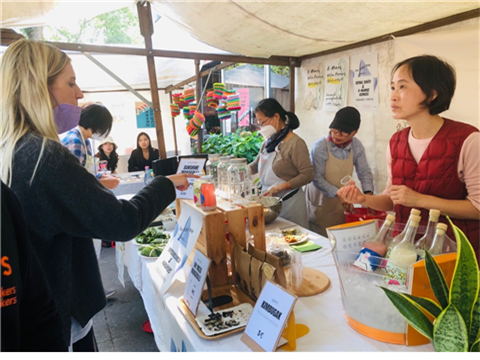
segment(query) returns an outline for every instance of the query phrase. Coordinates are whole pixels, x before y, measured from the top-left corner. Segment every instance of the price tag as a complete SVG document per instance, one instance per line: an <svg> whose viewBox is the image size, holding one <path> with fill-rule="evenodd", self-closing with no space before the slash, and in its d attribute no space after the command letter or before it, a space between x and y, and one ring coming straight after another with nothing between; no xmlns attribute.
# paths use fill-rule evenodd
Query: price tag
<svg viewBox="0 0 480 360"><path fill-rule="evenodd" d="M160 256L155 263L155 269L160 278L160 293L163 295L171 285L175 274L182 268L191 252L197 240L203 225L202 215L198 212L186 205L182 210L176 225L171 238Z"/></svg>
<svg viewBox="0 0 480 360"><path fill-rule="evenodd" d="M182 158L178 166L177 173L181 173L203 175L203 169L206 159L204 158ZM194 199L193 188L193 183L195 179L191 178L188 178L189 186L188 190L182 191L176 190L177 194L177 198L186 199Z"/></svg>
<svg viewBox="0 0 480 360"><path fill-rule="evenodd" d="M298 297L289 293L281 287L269 281L267 281L256 303L241 340L254 351L266 351L271 352L276 349L284 328Z"/></svg>
<svg viewBox="0 0 480 360"><path fill-rule="evenodd" d="M196 318L197 311L204 285L210 263L210 259L197 249L196 249L192 264L191 270L187 277L187 281L183 297L184 302Z"/></svg>

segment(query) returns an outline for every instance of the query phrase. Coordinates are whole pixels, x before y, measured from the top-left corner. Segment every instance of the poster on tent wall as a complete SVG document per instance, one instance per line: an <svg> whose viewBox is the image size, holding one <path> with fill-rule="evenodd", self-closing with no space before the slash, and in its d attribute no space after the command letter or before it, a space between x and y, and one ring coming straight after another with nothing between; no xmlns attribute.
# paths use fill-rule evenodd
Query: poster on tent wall
<svg viewBox="0 0 480 360"><path fill-rule="evenodd" d="M238 112L239 126L249 126L250 122L250 115L249 111L250 105L249 92L249 88L235 88L236 91L239 96L240 100L240 104L241 108Z"/></svg>
<svg viewBox="0 0 480 360"><path fill-rule="evenodd" d="M349 103L360 111L372 111L378 109L378 86L377 63L377 52L350 57L350 99Z"/></svg>
<svg viewBox="0 0 480 360"><path fill-rule="evenodd" d="M325 66L323 62L319 63L313 64L306 68L306 87L304 103L304 109L309 110L313 109L315 110L319 110L322 108L325 83Z"/></svg>
<svg viewBox="0 0 480 360"><path fill-rule="evenodd" d="M135 102L136 110L136 114L137 128L155 128L155 122L153 109L149 106L142 102Z"/></svg>
<svg viewBox="0 0 480 360"><path fill-rule="evenodd" d="M347 102L348 86L349 63L348 58L343 57L336 59L326 61L325 66L326 79L325 84L325 93L323 110L334 112L346 106Z"/></svg>

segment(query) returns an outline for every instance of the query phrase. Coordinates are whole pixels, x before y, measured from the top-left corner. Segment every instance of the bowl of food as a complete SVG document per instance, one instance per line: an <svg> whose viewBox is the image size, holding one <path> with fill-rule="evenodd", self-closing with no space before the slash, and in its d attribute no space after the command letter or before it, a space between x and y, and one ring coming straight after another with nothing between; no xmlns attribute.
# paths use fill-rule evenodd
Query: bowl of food
<svg viewBox="0 0 480 360"><path fill-rule="evenodd" d="M253 201L257 202L263 205L264 209L264 216L265 224L268 224L274 221L279 215L281 211L282 207L282 201L280 201L280 198L276 197L256 196L258 197L253 197Z"/></svg>

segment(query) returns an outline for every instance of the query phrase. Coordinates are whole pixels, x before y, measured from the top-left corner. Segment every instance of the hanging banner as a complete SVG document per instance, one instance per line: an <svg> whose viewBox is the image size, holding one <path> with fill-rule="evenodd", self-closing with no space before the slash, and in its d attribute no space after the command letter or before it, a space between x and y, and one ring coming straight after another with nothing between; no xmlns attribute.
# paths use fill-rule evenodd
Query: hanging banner
<svg viewBox="0 0 480 360"><path fill-rule="evenodd" d="M240 104L241 108L238 112L238 116L239 126L249 126L250 122L250 115L249 111L250 107L249 92L250 88L237 88L235 89L239 96L240 100Z"/></svg>
<svg viewBox="0 0 480 360"><path fill-rule="evenodd" d="M304 110L310 110L312 109L319 110L322 108L325 83L325 66L323 62L311 65L306 68L306 87L304 103Z"/></svg>
<svg viewBox="0 0 480 360"><path fill-rule="evenodd" d="M350 104L360 111L372 111L378 109L378 86L377 59L378 55L375 51L374 53L370 53L351 57L350 84Z"/></svg>
<svg viewBox="0 0 480 360"><path fill-rule="evenodd" d="M335 112L346 106L347 102L349 65L348 58L341 58L337 59L326 61L326 79L325 88L324 107L324 111Z"/></svg>
<svg viewBox="0 0 480 360"><path fill-rule="evenodd" d="M136 110L136 114L137 128L155 128L155 122L153 109L144 103L142 102L135 102Z"/></svg>

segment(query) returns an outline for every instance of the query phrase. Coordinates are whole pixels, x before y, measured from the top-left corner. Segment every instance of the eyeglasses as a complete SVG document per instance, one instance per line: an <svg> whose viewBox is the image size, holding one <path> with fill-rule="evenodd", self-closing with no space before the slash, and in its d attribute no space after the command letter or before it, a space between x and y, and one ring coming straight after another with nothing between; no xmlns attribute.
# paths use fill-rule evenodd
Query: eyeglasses
<svg viewBox="0 0 480 360"><path fill-rule="evenodd" d="M271 120L271 118L265 118L267 119L262 122L261 123L259 119L258 121L258 125L259 123L260 127L263 127L267 122Z"/></svg>
<svg viewBox="0 0 480 360"><path fill-rule="evenodd" d="M329 130L333 133L331 134L343 136L345 137L351 134L351 133L344 132L337 129L331 129Z"/></svg>

